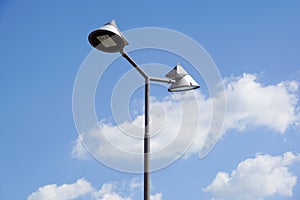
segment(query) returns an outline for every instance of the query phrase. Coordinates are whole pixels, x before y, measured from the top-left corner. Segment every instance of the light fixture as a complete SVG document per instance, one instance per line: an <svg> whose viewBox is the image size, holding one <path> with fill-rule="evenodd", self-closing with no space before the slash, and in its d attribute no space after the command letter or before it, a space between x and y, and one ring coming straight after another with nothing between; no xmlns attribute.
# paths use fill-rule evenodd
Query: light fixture
<svg viewBox="0 0 300 200"><path fill-rule="evenodd" d="M172 80L175 80L175 82L171 84L171 85L168 89L169 92L177 92L191 90L196 89L200 87L198 83L186 72L180 64L178 64L165 76L168 78Z"/></svg>
<svg viewBox="0 0 300 200"><path fill-rule="evenodd" d="M101 51L108 52L118 52L122 50L128 43L127 41L120 31L116 24L115 20L112 20L112 21L108 23L96 30L90 33L88 38L91 45L95 48Z"/></svg>

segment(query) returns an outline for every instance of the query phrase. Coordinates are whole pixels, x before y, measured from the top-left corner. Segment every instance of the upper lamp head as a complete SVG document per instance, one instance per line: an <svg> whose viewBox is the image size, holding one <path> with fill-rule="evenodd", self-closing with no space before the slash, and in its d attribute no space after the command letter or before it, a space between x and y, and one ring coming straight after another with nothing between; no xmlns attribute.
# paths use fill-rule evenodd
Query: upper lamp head
<svg viewBox="0 0 300 200"><path fill-rule="evenodd" d="M112 21L108 23L96 30L90 33L88 39L91 45L95 48L101 51L113 53L114 52L118 52L122 50L128 43L127 41L117 26L115 20L112 20Z"/></svg>
<svg viewBox="0 0 300 200"><path fill-rule="evenodd" d="M175 80L175 83L172 83L170 87L168 89L169 92L177 92L191 90L195 89L200 88L199 84L186 72L180 64L178 64L165 76L168 78L172 80Z"/></svg>

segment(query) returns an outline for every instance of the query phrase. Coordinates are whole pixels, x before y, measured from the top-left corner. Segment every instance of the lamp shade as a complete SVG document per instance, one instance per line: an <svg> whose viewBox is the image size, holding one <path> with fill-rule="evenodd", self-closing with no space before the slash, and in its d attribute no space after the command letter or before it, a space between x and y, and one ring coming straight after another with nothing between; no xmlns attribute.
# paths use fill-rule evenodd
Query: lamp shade
<svg viewBox="0 0 300 200"><path fill-rule="evenodd" d="M115 20L112 20L112 21L108 23L96 30L90 33L88 38L91 45L95 48L101 51L108 52L118 52L122 50L128 43L127 41L117 26Z"/></svg>
<svg viewBox="0 0 300 200"><path fill-rule="evenodd" d="M169 92L177 92L191 90L196 89L200 87L198 83L186 72L180 64L178 64L165 76L173 80L175 80L175 83L172 83L170 87L168 89Z"/></svg>

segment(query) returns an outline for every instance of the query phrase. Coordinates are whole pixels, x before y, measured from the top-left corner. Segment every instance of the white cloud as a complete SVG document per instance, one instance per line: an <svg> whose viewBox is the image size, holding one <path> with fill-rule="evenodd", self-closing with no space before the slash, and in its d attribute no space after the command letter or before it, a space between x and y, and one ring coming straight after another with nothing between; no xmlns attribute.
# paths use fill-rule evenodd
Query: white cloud
<svg viewBox="0 0 300 200"><path fill-rule="evenodd" d="M175 94L160 101L152 98L151 107L151 132L153 136L151 139L151 149L153 153L150 157L158 162L152 164L160 168L164 163L168 164L183 153L186 148L193 142L194 136L197 136L197 146L201 146L203 142L209 127L211 115L209 111L211 108L210 101L205 99L205 97L198 92L188 92L190 93ZM122 171L135 171L142 169L143 147L143 135L144 131L142 127L143 121L143 116L138 116L131 122L125 122L116 127L105 120L100 121L98 128L95 128L84 134L80 134L81 139L84 141L90 152L97 158L103 162L111 166L115 163L123 167ZM73 150L73 156L84 154L84 149L76 145ZM200 115L200 110L208 114ZM201 126L197 123L201 120ZM200 107L197 111L198 103ZM133 167L135 170L128 169ZM129 165L125 170L126 165ZM130 160L130 162L125 161Z"/></svg>
<svg viewBox="0 0 300 200"><path fill-rule="evenodd" d="M73 158L77 158L82 160L86 160L86 159L90 158L90 156L86 150L83 146L81 141L80 136L73 142L73 148L71 154L71 155Z"/></svg>
<svg viewBox="0 0 300 200"><path fill-rule="evenodd" d="M104 183L100 191L94 191L92 195L91 196L93 197L92 200L131 200L131 198L129 197L122 197L117 191L117 187L118 189L117 183Z"/></svg>
<svg viewBox="0 0 300 200"><path fill-rule="evenodd" d="M221 134L233 129L241 131L245 131L250 128L264 127L282 134L291 126L299 122L299 109L297 112L297 107L298 101L297 94L299 87L299 83L295 81L284 81L280 83L272 85L263 85L257 81L257 76L253 74L244 74L239 77L226 78L224 82L225 86L226 102L226 116L222 132L214 132L213 125L209 127L212 115L212 102L216 102L215 112L217 116L223 116L218 114L218 104L222 104L225 100L223 97L215 98L208 98L198 91L174 94L162 100L152 98L151 107L151 132L156 135L151 138L151 148L152 152L161 152L152 156L152 160L157 160L157 163L178 158L178 157L192 141L193 143L184 155L184 158L198 152L200 156L206 155L211 149ZM124 159L129 157L121 152L136 154L142 154L143 146L142 135L143 137L143 116L141 115L129 122L125 122L116 126L105 120L100 121L100 126L89 131L81 136L85 144L93 154L96 157L100 160L106 159L119 160L125 166ZM73 149L72 156L80 158L85 154L85 149L81 147L78 138ZM135 159L142 159L143 156L132 158L131 162Z"/></svg>
<svg viewBox="0 0 300 200"><path fill-rule="evenodd" d="M298 178L289 171L289 166L293 164L295 161L300 160L300 156L287 151L281 156L258 155L254 158L245 160L239 163L238 167L229 174L225 172L219 172L210 185L203 189L206 192L212 193L213 197L213 200L229 200L233 199L246 200L260 200L266 197L274 195L292 196L292 191Z"/></svg>
<svg viewBox="0 0 300 200"><path fill-rule="evenodd" d="M108 183L104 183L99 190L95 189L89 182L82 178L83 179L78 179L75 183L69 184L65 184L58 186L55 184L46 185L40 188L28 196L27 200L52 200L56 199L61 200L93 200L130 200L134 199L134 190L141 190L143 185L139 178L134 178L130 181L124 181L121 183L116 182ZM151 195L150 200L162 200L162 193L156 193L158 194Z"/></svg>
<svg viewBox="0 0 300 200"><path fill-rule="evenodd" d="M76 183L70 184L64 184L60 186L55 185L57 184L52 184L41 187L35 192L34 192L26 199L29 200L51 200L55 199L66 200L71 200L83 197L88 194L94 191L91 185L91 184L84 179L80 179L75 182Z"/></svg>
<svg viewBox="0 0 300 200"><path fill-rule="evenodd" d="M285 81L275 85L264 86L257 82L257 76L250 74L244 74L242 77L226 79L226 86L227 116L225 125L225 129L236 129L243 130L248 127L252 127L265 126L281 133L284 133L287 128L296 121L297 116L295 111L298 100L296 94L300 85L295 81Z"/></svg>

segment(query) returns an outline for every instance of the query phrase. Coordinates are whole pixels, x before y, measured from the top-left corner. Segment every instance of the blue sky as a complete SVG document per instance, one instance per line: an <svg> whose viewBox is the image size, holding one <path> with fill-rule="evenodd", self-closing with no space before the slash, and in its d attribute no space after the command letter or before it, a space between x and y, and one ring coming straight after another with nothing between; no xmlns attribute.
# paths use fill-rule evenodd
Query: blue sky
<svg viewBox="0 0 300 200"><path fill-rule="evenodd" d="M151 174L151 193L154 199L289 199L295 200L300 198L300 161L300 134L299 130L300 114L299 100L300 62L299 54L300 46L299 1L209 1L193 1L189 2L159 1L146 2L138 1L123 2L77 1L21 1L13 0L0 2L1 60L0 87L2 92L1 101L1 136L0 155L2 159L0 171L0 199L142 199L142 175L121 172L104 165L84 152L77 141L78 135L73 119L72 106L72 92L77 73L81 66L92 50L87 38L89 33L112 19L116 19L121 30L126 31L136 28L157 27L172 29L187 35L203 46L216 64L224 82L225 91L227 98L227 111L223 135L209 155L202 159L198 156L201 146L194 145L187 157L180 159L168 166ZM209 102L209 95L204 81L188 62L168 53L146 50L130 54L141 64L160 63L171 67L181 61L202 86L198 100L202 106ZM111 111L108 106L102 110L102 103L109 103L111 91L101 92L101 81L95 98L98 118L111 119ZM115 79L132 68L124 60L118 59L105 74L104 80ZM134 93L129 106L142 113L142 88ZM169 102L165 98L168 94L160 87L154 86L152 94L157 98L154 103L165 105ZM209 111L203 109L201 113L209 115Z"/></svg>

